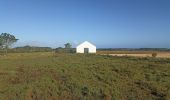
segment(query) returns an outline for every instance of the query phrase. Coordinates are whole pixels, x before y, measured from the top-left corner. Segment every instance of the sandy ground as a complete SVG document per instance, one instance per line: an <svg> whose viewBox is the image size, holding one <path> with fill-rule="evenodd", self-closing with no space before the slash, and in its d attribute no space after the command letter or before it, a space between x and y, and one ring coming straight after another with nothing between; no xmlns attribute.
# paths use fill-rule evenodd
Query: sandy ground
<svg viewBox="0 0 170 100"><path fill-rule="evenodd" d="M130 56L143 57L152 57L152 54L110 54L108 55L117 56ZM157 57L164 58L170 58L170 51L169 53L165 53L161 52L162 53L157 53Z"/></svg>

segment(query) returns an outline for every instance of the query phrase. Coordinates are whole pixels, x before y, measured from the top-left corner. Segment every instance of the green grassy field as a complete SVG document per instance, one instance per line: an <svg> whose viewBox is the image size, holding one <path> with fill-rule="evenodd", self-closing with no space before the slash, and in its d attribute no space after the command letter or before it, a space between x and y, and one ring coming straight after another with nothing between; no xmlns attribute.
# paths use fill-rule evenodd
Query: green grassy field
<svg viewBox="0 0 170 100"><path fill-rule="evenodd" d="M116 57L100 55L90 55L68 54L39 53L15 53L4 56L0 56L0 100L170 100L170 59L166 58L150 58L120 57Z"/></svg>

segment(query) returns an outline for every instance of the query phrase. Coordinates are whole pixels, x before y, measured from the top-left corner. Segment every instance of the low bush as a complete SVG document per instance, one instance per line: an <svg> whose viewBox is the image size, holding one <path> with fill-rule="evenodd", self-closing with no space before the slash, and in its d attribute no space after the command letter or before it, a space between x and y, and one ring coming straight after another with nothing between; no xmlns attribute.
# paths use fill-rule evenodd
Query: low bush
<svg viewBox="0 0 170 100"><path fill-rule="evenodd" d="M157 53L152 53L152 57L155 57L153 58L157 57Z"/></svg>

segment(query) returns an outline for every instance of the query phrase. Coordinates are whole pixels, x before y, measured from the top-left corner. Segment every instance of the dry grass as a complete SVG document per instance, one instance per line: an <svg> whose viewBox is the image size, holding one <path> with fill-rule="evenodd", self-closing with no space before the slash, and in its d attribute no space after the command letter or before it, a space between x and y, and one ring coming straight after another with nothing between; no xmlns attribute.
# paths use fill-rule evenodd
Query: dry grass
<svg viewBox="0 0 170 100"><path fill-rule="evenodd" d="M170 52L163 52L149 51L98 51L97 54L107 55L116 56L127 56L142 57L152 57L152 53L157 53L157 57L162 58L170 58Z"/></svg>
<svg viewBox="0 0 170 100"><path fill-rule="evenodd" d="M108 55L117 56L128 56L141 57L152 57L152 54L110 54ZM170 53L157 53L157 57L164 58L170 58Z"/></svg>

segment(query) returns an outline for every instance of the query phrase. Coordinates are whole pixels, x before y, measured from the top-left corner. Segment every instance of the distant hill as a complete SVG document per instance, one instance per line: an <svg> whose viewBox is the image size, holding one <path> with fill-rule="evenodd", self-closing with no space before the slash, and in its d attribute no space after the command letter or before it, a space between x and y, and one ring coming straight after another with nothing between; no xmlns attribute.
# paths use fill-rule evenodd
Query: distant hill
<svg viewBox="0 0 170 100"><path fill-rule="evenodd" d="M32 46L26 45L28 46L18 47L14 48L9 50L9 52L48 52L54 50L50 47L40 47Z"/></svg>

